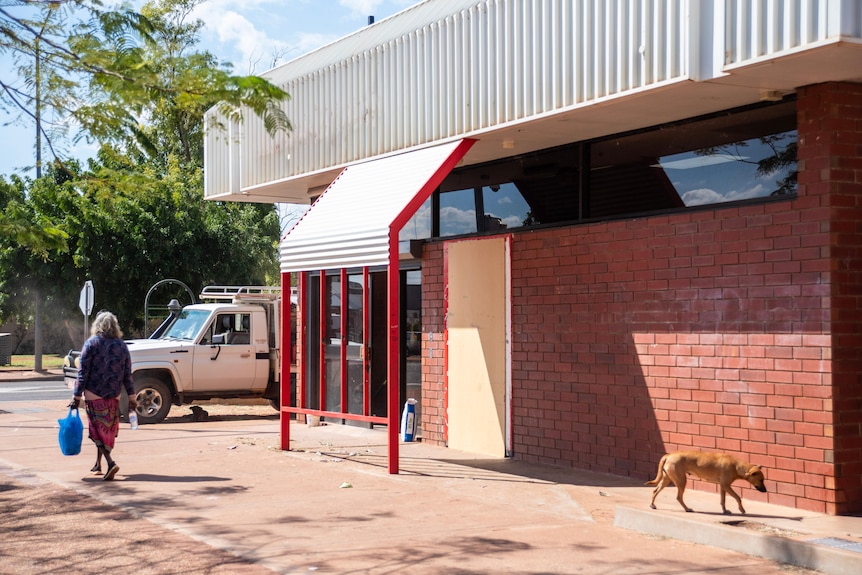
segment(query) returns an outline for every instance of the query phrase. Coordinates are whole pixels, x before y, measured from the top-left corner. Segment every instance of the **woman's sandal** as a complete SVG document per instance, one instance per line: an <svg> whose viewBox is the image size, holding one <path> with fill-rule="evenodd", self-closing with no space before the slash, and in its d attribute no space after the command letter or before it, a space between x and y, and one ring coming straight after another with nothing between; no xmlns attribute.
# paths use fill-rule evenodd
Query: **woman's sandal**
<svg viewBox="0 0 862 575"><path fill-rule="evenodd" d="M103 477L104 481L109 481L113 479L119 470L119 466L114 462L108 469Z"/></svg>

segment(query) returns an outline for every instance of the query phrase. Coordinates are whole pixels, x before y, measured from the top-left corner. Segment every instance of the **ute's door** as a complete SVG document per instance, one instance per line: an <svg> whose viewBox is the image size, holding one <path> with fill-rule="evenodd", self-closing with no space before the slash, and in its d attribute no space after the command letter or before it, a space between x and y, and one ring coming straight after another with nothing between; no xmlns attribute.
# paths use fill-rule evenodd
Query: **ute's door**
<svg viewBox="0 0 862 575"><path fill-rule="evenodd" d="M250 391L257 388L256 381L256 366L255 353L251 339L251 313L225 313L218 314L194 350L193 388L186 391Z"/></svg>

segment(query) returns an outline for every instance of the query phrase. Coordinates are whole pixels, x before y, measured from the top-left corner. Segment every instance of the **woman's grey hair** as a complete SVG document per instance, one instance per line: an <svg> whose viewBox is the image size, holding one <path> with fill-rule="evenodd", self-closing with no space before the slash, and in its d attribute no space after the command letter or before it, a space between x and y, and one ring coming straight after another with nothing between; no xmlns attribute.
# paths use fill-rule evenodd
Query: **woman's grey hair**
<svg viewBox="0 0 862 575"><path fill-rule="evenodd" d="M91 335L95 336L97 335L110 338L122 338L123 334L119 326L118 321L115 315L108 311L102 311L96 317L91 327Z"/></svg>

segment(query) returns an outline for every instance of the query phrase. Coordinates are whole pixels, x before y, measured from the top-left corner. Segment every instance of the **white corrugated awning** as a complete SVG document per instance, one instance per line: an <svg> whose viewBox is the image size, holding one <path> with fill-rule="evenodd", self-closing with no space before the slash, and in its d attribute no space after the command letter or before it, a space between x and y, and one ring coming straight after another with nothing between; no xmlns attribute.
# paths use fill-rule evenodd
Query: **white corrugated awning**
<svg viewBox="0 0 862 575"><path fill-rule="evenodd" d="M282 273L306 271L388 265L390 261L390 239L431 194L461 159L474 141L466 139L348 166L341 173L286 235L281 242L280 255Z"/></svg>

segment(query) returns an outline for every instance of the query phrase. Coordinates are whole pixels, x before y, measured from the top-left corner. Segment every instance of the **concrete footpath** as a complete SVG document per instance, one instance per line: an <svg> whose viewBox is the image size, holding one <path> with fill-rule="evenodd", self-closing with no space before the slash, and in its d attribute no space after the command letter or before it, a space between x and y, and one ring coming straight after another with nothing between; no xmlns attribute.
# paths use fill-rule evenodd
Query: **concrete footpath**
<svg viewBox="0 0 862 575"><path fill-rule="evenodd" d="M523 573L527 574L686 573L776 574L805 571L781 563L811 568L834 575L862 574L862 518L834 517L746 501L747 515L721 516L717 494L687 491L686 501L697 513L685 513L677 504L673 487L657 498L658 511L648 509L651 488L623 478L503 460L490 460L418 442L401 444L401 475L386 473L386 430L327 425L315 427L292 423L290 452L279 451L279 418L268 406L207 406L210 416L207 421L190 422L188 407L175 407L166 422L133 430L122 428L115 454L121 469L113 483L88 474L96 451L87 439L80 456L64 457L57 446L57 419L66 413L62 401L0 402L0 486L57 485L78 503L88 498L121 512L123 518L164 529L163 541L135 573L183 573L158 566L176 555L166 551L190 539L200 545L187 553L205 554L207 548L275 573ZM118 515L95 511L86 520L118 522ZM4 532L0 557L21 532ZM245 572L237 567L210 573ZM67 536L74 546L74 529Z"/></svg>

